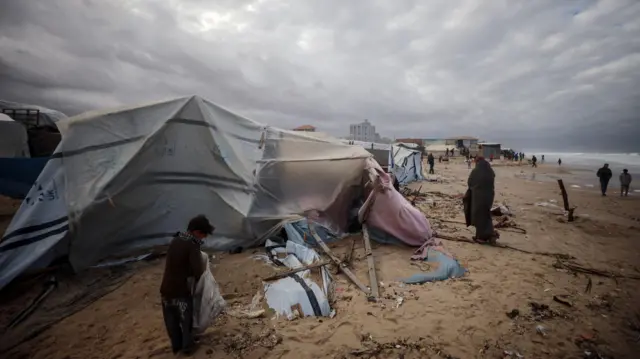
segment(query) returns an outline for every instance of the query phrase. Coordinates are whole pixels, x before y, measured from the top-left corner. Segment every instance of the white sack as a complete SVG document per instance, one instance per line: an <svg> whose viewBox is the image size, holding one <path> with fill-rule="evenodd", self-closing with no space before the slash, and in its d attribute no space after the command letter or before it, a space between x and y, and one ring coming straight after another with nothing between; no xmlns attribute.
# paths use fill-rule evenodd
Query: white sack
<svg viewBox="0 0 640 359"><path fill-rule="evenodd" d="M199 280L194 291L194 301L193 326L195 334L201 334L212 324L214 319L225 309L226 303L221 294L217 283L211 272L209 259L206 253L201 252L203 262L206 262L206 268Z"/></svg>

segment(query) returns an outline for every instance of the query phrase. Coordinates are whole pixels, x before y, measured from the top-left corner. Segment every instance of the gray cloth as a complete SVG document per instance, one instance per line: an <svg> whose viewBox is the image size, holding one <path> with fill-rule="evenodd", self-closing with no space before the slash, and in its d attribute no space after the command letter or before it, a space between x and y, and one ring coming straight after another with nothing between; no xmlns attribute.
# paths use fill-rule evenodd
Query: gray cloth
<svg viewBox="0 0 640 359"><path fill-rule="evenodd" d="M189 353L194 349L193 324L193 298L167 299L163 298L162 303L162 308L164 320L167 332L170 338L173 354L180 352Z"/></svg>
<svg viewBox="0 0 640 359"><path fill-rule="evenodd" d="M630 174L628 173L621 173L619 177L620 182L622 186L629 186L632 180L632 178Z"/></svg>
<svg viewBox="0 0 640 359"><path fill-rule="evenodd" d="M493 204L495 193L494 185L495 183L495 174L490 165L485 159L479 159L476 164L476 167L472 170L468 179L468 190L465 203L468 203L468 212L469 216L468 223L476 227L476 239L487 240L493 236L494 232L491 213L490 211Z"/></svg>

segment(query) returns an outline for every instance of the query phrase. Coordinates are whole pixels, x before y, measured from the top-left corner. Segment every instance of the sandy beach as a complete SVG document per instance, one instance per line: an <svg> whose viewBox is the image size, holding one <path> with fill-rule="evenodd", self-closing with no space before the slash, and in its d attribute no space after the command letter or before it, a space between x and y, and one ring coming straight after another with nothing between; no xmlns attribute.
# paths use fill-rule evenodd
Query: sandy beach
<svg viewBox="0 0 640 359"><path fill-rule="evenodd" d="M462 278L413 286L401 285L397 280L428 268L408 260L414 249L372 244L382 299L374 304L341 274L333 275L337 281L334 318L306 318L289 321L270 314L254 319L242 319L224 315L204 334L194 358L461 358L583 358L587 352L609 358L635 358L640 348L640 289L638 280L579 273L557 266L557 257L476 244L445 240L444 245L470 272ZM620 198L616 175L612 181L608 197L602 197L597 189L572 180L586 175L552 164L543 164L536 168L496 160L493 164L496 175L496 203L505 203L513 212L512 220L527 234L502 229L499 243L529 251L561 253L575 257L574 263L604 271L640 278L640 194L634 192L624 198ZM9 350L2 358L158 358L173 358L163 323L158 290L165 261L161 258L134 265L134 269L117 288L29 340ZM436 174L427 181L411 184L409 188L423 192L416 204L439 232L471 239L472 229L456 223L464 221L459 195L464 194L469 169L460 159L451 163L436 163ZM231 308L245 308L262 286L261 279L276 272L276 268L252 257L265 251L257 247L238 254L214 253L213 272ZM0 324L6 324L10 317L25 306L41 286L41 279L30 284L14 285L11 292L0 301ZM357 236L353 270L364 283L369 283L362 240ZM566 178L569 201L575 208L576 221L567 223L556 178ZM71 299L55 299L65 294L59 289L32 317L44 316L54 303L70 303ZM17 202L2 199L1 222L5 227ZM352 240L347 238L332 246L337 254L350 250Z"/></svg>

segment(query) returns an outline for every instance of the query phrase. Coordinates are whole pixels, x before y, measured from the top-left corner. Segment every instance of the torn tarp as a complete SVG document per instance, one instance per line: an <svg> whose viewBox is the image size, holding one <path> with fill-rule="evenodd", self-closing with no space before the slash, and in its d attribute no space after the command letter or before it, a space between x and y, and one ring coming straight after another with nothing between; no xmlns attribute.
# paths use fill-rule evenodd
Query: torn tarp
<svg viewBox="0 0 640 359"><path fill-rule="evenodd" d="M274 282L264 284L265 295L268 306L274 310L278 315L283 315L290 319L307 316L329 316L331 312L329 301L332 279L330 274L326 268L320 267L322 286L318 285L311 277L311 270L306 270L295 273ZM272 259L289 268L293 269L312 264L320 260L318 253L301 243L297 243L299 234L289 222L285 227L287 234L291 233L288 241L284 244L278 243L270 239L266 241L265 246L268 250L268 254Z"/></svg>

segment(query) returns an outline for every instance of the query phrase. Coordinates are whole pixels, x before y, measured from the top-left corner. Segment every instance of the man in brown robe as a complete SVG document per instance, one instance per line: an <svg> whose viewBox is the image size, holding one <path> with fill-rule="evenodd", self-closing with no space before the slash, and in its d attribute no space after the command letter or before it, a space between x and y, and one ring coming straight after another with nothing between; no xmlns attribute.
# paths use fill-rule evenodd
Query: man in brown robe
<svg viewBox="0 0 640 359"><path fill-rule="evenodd" d="M471 172L468 179L468 189L463 199L465 213L465 217L467 226L472 225L476 227L476 234L474 238L477 242L486 243L494 243L499 236L493 226L491 211L495 194L495 174L490 165L483 157L479 156L476 160L475 168Z"/></svg>

